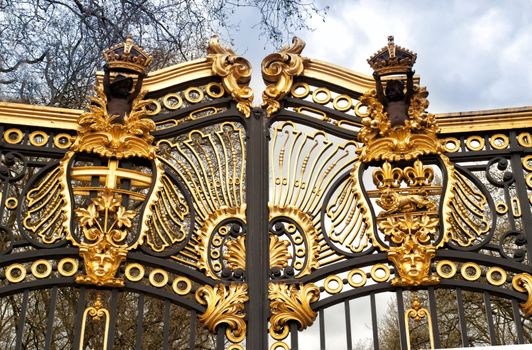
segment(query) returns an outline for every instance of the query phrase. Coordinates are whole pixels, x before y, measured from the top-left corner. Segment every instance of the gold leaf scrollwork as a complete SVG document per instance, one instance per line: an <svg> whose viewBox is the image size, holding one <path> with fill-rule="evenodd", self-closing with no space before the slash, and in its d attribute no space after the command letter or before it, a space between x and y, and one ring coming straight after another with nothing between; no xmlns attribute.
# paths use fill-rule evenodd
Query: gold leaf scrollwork
<svg viewBox="0 0 532 350"><path fill-rule="evenodd" d="M520 304L522 311L528 316L532 315L532 275L528 273L521 273L514 276L512 280L512 284L513 288L519 292L524 293L528 293L528 298L526 302Z"/></svg>
<svg viewBox="0 0 532 350"><path fill-rule="evenodd" d="M246 269L245 237L241 236L236 239L232 240L227 243L227 250L223 257L229 267L234 270L237 269ZM285 240L280 240L276 235L269 235L269 241L270 263L270 268L275 267L283 268L288 266L288 261L291 257L291 255L288 251L289 241Z"/></svg>
<svg viewBox="0 0 532 350"><path fill-rule="evenodd" d="M266 56L262 62L261 67L263 79L267 85L262 95L263 101L263 107L266 107L267 114L270 116L280 109L280 101L291 89L293 82L293 77L301 75L304 69L304 61L300 54L305 46L305 42L295 36L292 41L292 45L283 48L278 52Z"/></svg>
<svg viewBox="0 0 532 350"><path fill-rule="evenodd" d="M431 347L429 348L434 349L434 334L432 326L432 320L430 312L426 308L422 307L421 303L416 294L412 300L412 305L410 309L406 310L404 318L405 325L407 337L407 349L410 350L411 348L410 335L411 335L410 331L409 318L416 322L418 322L427 317L427 324L429 332L429 339Z"/></svg>
<svg viewBox="0 0 532 350"><path fill-rule="evenodd" d="M278 236L274 235L270 235L269 247L270 257L270 268L274 267L283 268L288 267L288 261L291 257L291 255L288 251L289 241L284 240L280 240Z"/></svg>
<svg viewBox="0 0 532 350"><path fill-rule="evenodd" d="M198 317L200 321L210 332L215 334L218 326L224 324L227 326L226 333L227 338L233 343L237 343L243 340L246 334L246 326L244 309L244 305L249 299L247 292L248 288L246 284L231 283L230 285L220 284L213 286L205 285L197 290L195 295L196 301L202 305L207 305L206 311Z"/></svg>
<svg viewBox="0 0 532 350"><path fill-rule="evenodd" d="M269 296L271 313L269 333L274 339L281 340L287 337L289 330L289 322L293 321L297 323L300 330L304 329L311 325L315 320L317 315L310 305L319 300L320 294L319 288L312 283L296 285L294 284L288 285L284 283L272 283L269 284Z"/></svg>
<svg viewBox="0 0 532 350"><path fill-rule="evenodd" d="M208 54L207 58L212 61L212 71L217 75L223 78L223 85L237 103L237 109L247 117L249 117L253 100L253 90L248 86L251 76L251 65L245 58L236 55L232 49L225 47L221 45L217 36L212 36L207 50Z"/></svg>

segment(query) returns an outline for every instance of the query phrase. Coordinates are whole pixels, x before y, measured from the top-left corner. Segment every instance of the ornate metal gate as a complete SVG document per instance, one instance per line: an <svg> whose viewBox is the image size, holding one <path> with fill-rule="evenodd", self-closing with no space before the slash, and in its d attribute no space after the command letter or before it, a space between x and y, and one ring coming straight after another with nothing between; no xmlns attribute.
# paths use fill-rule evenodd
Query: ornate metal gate
<svg viewBox="0 0 532 350"><path fill-rule="evenodd" d="M375 73L373 78L300 56L305 43L296 38L292 45L263 59L261 72L266 83L262 107L252 107L253 92L248 85L252 69L248 62L212 39L206 58L144 74L152 58L130 39L105 51L106 69L97 76L97 89L87 112L9 103L0 103L2 197L0 201L0 349L86 349L313 349L398 349L532 343L532 278L529 252L532 244L532 136L530 132L532 108L440 115L427 113L427 93L412 70L417 55L394 44L393 40L368 60ZM367 323L366 333L358 326Z"/></svg>

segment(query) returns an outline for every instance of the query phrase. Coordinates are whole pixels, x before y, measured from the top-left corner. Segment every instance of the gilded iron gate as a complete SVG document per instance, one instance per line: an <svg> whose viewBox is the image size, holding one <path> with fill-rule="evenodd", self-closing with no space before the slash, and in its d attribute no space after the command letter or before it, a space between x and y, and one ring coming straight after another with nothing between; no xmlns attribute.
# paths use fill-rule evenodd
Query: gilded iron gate
<svg viewBox="0 0 532 350"><path fill-rule="evenodd" d="M435 116L427 112L427 93L411 70L417 56L392 41L368 60L375 73L373 78L300 56L305 43L296 38L292 45L263 59L262 72L265 84L262 107L252 107L253 92L248 85L252 69L247 61L214 39L210 43L207 57L146 74L151 57L130 39L105 51L106 70L97 76L96 94L86 112L8 103L0 103L2 199L0 205L2 248L0 255L0 349L59 349L267 349L401 349L532 343L531 215L532 165L531 108ZM362 335L356 323L367 323L367 334Z"/></svg>

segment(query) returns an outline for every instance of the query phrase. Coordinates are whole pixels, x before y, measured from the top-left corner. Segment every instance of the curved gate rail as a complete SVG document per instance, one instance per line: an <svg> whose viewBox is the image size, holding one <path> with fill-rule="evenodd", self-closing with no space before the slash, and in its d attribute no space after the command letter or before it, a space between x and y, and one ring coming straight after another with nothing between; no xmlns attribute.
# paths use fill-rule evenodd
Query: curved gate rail
<svg viewBox="0 0 532 350"><path fill-rule="evenodd" d="M427 94L411 71L417 55L390 42L368 61L376 73L373 78L300 56L305 43L296 38L292 45L263 59L262 72L266 85L262 108L252 107L253 93L248 85L252 68L247 61L212 39L207 57L144 75L151 57L129 39L105 52L107 71L97 76L98 87L88 112L4 103L0 104L2 198L0 202L1 236L0 274L1 348L118 348L205 349L418 348L531 343L532 278L529 251L531 245L532 163L531 108L433 116L427 112ZM362 335L357 327L365 321L370 328Z"/></svg>

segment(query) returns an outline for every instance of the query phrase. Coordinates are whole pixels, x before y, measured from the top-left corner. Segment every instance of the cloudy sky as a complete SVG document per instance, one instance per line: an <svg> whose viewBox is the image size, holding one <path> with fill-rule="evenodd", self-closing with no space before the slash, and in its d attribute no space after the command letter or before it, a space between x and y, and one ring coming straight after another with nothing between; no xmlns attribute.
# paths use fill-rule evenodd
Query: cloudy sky
<svg viewBox="0 0 532 350"><path fill-rule="evenodd" d="M491 1L486 0L468 1L457 0L439 1L402 1L346 0L341 1L322 1L318 3L331 6L324 22L319 18L314 18L310 24L316 30L297 33L307 44L303 55L340 65L367 74L372 74L366 59L386 44L388 35L394 35L396 44L411 49L419 55L414 69L421 77L421 82L429 89L430 111L436 113L512 107L532 105L532 0ZM235 15L242 31L234 35L236 51L250 60L255 68L253 86L261 91L260 72L260 62L265 55L275 50L258 37L258 31L252 27L256 15L249 10L243 10Z"/></svg>

